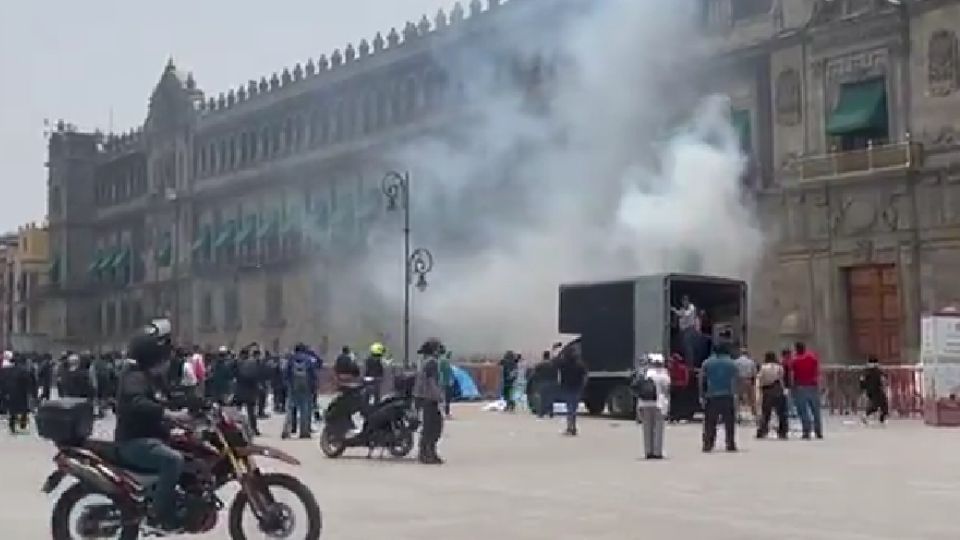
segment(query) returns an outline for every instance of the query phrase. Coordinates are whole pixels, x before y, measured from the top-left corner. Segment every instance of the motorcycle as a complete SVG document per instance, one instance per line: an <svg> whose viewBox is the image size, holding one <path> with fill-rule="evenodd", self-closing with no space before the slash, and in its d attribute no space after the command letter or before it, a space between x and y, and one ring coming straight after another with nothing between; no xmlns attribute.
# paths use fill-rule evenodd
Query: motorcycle
<svg viewBox="0 0 960 540"><path fill-rule="evenodd" d="M393 457L404 458L410 453L414 445L414 435L420 424L419 416L413 406L412 393L412 379L400 375L395 382L397 392L378 401L373 400L372 385L380 383L369 378L360 383L341 383L341 391L329 404L324 414L324 425L320 439L321 450L329 458L339 458L349 447L366 447L370 458L377 448L387 450ZM352 417L356 412L360 412L364 419L361 429L356 429Z"/></svg>
<svg viewBox="0 0 960 540"><path fill-rule="evenodd" d="M240 488L230 506L227 519L230 539L244 540L253 536L318 540L322 530L322 515L316 500L310 489L293 476L281 473L265 473L257 466L255 458L262 457L278 460L289 465L300 465L298 460L278 449L253 444L249 428L239 411L208 404L203 412L188 422L175 424L168 444L182 453L185 459L184 470L177 487L177 506L183 528L175 534L203 534L216 528L219 513L225 506L216 493L228 483L236 481ZM45 481L41 491L48 494L53 493L68 475L79 481L65 490L54 505L51 524L54 540L115 538L133 540L141 536L164 536L168 534L152 527L152 489L158 478L125 462L118 454L117 445L111 441L85 440L71 444L59 444L55 459L56 469ZM292 536L302 518L306 532ZM291 495L303 516L297 515L291 501L281 495ZM75 514L77 523L70 523Z"/></svg>

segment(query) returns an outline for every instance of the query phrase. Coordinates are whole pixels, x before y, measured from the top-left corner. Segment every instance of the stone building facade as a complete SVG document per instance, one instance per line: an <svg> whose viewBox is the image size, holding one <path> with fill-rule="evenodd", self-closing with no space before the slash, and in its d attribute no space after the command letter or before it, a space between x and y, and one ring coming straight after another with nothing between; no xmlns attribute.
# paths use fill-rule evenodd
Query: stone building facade
<svg viewBox="0 0 960 540"><path fill-rule="evenodd" d="M122 136L81 133L60 124L49 144L49 216L55 289L50 298L61 314L63 342L81 346L116 346L146 315L174 314L180 340L204 345L260 343L281 347L330 335L330 294L323 273L335 272L343 253L362 249L363 230L384 210L380 182L389 165L383 157L390 144L425 130L442 130L464 118L464 83L444 68L435 51L458 49L492 37L494 27L543 23L546 2L535 0L472 2L405 27L214 96L203 94L192 77L169 63L151 97L144 126ZM813 342L830 362L844 362L870 353L892 363L915 360L920 313L960 300L960 286L950 277L960 260L960 62L956 35L960 25L960 0L701 0L703 25L718 52L702 67L704 90L730 95L733 119L750 159L748 180L766 229L778 231L753 287L751 342L766 349L796 338ZM539 66L511 66L510 75L535 81Z"/></svg>
<svg viewBox="0 0 960 540"><path fill-rule="evenodd" d="M31 223L18 228L17 232L0 237L0 348L33 351L46 351L49 345L46 332L53 326L46 309L45 296L49 266L48 232L46 227Z"/></svg>

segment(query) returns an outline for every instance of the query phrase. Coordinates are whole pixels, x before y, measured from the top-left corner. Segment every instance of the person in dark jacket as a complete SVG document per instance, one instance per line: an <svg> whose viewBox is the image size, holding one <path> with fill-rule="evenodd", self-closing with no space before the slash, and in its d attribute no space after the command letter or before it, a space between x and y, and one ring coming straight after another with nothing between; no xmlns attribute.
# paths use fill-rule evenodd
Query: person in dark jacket
<svg viewBox="0 0 960 540"><path fill-rule="evenodd" d="M860 381L861 390L865 395L869 403L862 419L865 424L868 422L869 417L878 412L880 424L884 424L889 414L889 405L885 389L886 385L886 375L880 368L879 361L876 357L872 356L868 359L868 363L861 376Z"/></svg>
<svg viewBox="0 0 960 540"><path fill-rule="evenodd" d="M182 420L183 416L167 411L160 399L162 387L159 381L165 363L171 352L169 320L158 320L147 326L144 331L133 338L128 347L129 358L133 361L120 376L117 398L117 418L115 437L120 457L124 460L146 470L156 471L158 478L154 493L153 521L159 527L167 531L176 531L180 528L175 503L175 490L184 466L184 457L166 444L169 434L164 421Z"/></svg>
<svg viewBox="0 0 960 540"><path fill-rule="evenodd" d="M576 421L582 394L587 381L587 371L580 357L579 346L571 346L563 350L557 362L560 384L560 393L565 404L567 420L565 435L576 436L578 432Z"/></svg>
<svg viewBox="0 0 960 540"><path fill-rule="evenodd" d="M94 389L91 380L89 370L89 365L85 368L79 355L75 354L71 354L67 359L66 370L62 377L63 382L62 395L66 397L89 399L94 397Z"/></svg>
<svg viewBox="0 0 960 540"><path fill-rule="evenodd" d="M344 346L340 354L336 359L334 365L334 374L338 382L345 381L352 381L360 376L360 369L349 347Z"/></svg>
<svg viewBox="0 0 960 540"><path fill-rule="evenodd" d="M519 373L519 356L512 351L507 351L504 355L500 362L501 370L502 393L505 404L505 411L512 412L516 409L514 390Z"/></svg>
<svg viewBox="0 0 960 540"><path fill-rule="evenodd" d="M415 382L413 394L422 411L423 423L419 448L419 462L426 464L441 464L445 461L437 453L437 443L442 435L443 427L443 417L440 407L440 403L443 398L443 391L440 384L439 358L446 351L443 345L437 338L432 338L424 343L417 352L424 357L422 368L418 374Z"/></svg>
<svg viewBox="0 0 960 540"><path fill-rule="evenodd" d="M312 406L319 379L318 366L315 358L308 350L305 344L298 344L287 362L284 377L284 382L289 391L289 410L281 438L287 438L292 432L299 432L300 439L310 439L312 429ZM299 429L295 424L299 418Z"/></svg>
<svg viewBox="0 0 960 540"><path fill-rule="evenodd" d="M556 400L558 389L559 375L556 363L554 362L550 351L543 351L542 361L534 368L533 377L533 388L536 394L537 416L540 418L548 417L552 419L554 416L554 404Z"/></svg>
<svg viewBox="0 0 960 540"><path fill-rule="evenodd" d="M36 395L36 382L33 374L23 357L14 357L13 362L0 369L0 379L3 383L3 388L0 389L3 393L8 415L8 423L11 434L16 434L17 430L26 431L28 426L28 419L32 401Z"/></svg>
<svg viewBox="0 0 960 540"><path fill-rule="evenodd" d="M258 427L257 405L261 380L262 367L258 357L252 355L248 349L243 349L240 354L236 367L236 384L234 398L235 404L246 409L249 425L254 434L260 435Z"/></svg>
<svg viewBox="0 0 960 540"><path fill-rule="evenodd" d="M48 354L44 354L39 361L38 372L39 400L44 401L51 399L51 389L53 381L53 362L52 357Z"/></svg>

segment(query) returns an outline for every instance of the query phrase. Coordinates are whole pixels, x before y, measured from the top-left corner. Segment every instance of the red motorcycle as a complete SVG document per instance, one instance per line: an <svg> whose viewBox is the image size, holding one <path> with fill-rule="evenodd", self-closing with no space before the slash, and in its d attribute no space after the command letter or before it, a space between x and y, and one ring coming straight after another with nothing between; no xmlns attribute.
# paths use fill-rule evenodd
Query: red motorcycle
<svg viewBox="0 0 960 540"><path fill-rule="evenodd" d="M185 467L177 488L177 506L184 528L176 534L201 534L213 530L225 505L216 493L229 482L237 481L240 487L228 511L229 538L236 540L258 537L288 539L318 540L321 534L322 518L317 501L307 486L289 474L262 472L256 464L255 457L267 457L292 465L300 465L298 460L278 449L253 444L249 428L237 410L211 406L190 421L175 425L168 443L185 457ZM56 468L43 485L43 492L51 494L68 475L79 481L64 491L54 506L51 525L54 540L103 539L135 540L142 532L146 537L167 535L151 526L152 488L158 478L123 461L114 442L88 439L92 429L92 411L86 412L83 403L59 399L38 412L38 429L41 435L57 443Z"/></svg>

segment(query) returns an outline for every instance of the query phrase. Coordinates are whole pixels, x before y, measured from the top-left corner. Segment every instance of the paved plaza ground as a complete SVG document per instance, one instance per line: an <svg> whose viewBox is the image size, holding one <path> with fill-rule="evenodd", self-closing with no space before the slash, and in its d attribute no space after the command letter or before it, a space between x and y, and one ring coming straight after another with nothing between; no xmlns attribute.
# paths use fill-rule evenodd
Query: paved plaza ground
<svg viewBox="0 0 960 540"><path fill-rule="evenodd" d="M960 538L960 430L929 428L916 421L895 421L885 428L864 426L842 418L829 421L826 441L755 441L746 427L741 432L741 453L701 454L699 425L669 426L667 434L667 461L640 461L641 441L637 424L605 419L583 419L580 438L561 437L559 420L541 422L524 413L511 415L481 411L477 405L459 405L440 448L449 463L441 467L424 467L410 461L366 460L364 451L353 450L337 461L323 458L315 441L280 441L277 421L268 421L264 443L279 445L305 462L296 472L314 490L325 514L324 538L338 540L477 540L488 539L525 540L559 539L630 540L639 538L737 540L768 539L820 540L908 540ZM12 437L0 434L0 539L49 539L49 511L53 502L38 491L51 466L52 448L31 436ZM207 539L226 539L223 527Z"/></svg>

